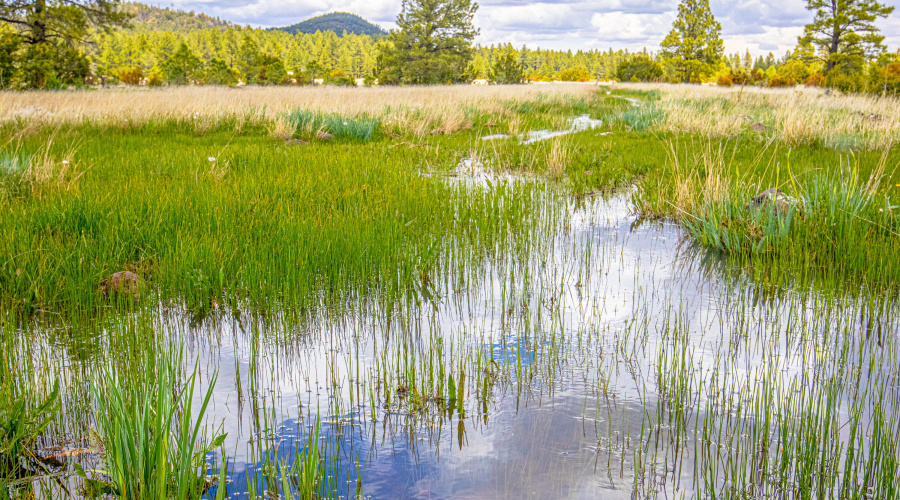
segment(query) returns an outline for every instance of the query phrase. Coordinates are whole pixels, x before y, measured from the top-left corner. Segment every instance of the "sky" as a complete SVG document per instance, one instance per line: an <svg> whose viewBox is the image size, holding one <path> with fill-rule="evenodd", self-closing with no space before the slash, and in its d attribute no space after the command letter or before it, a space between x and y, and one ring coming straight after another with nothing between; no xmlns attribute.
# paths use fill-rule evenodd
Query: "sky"
<svg viewBox="0 0 900 500"><path fill-rule="evenodd" d="M535 2L520 0L477 0L480 6L474 22L481 31L475 42L485 45L511 42L517 47L574 50L607 49L658 50L660 43L670 29L677 12L678 0L548 0ZM722 36L727 53L750 51L753 55L764 55L771 51L780 56L795 46L805 24L812 20L814 14L806 9L806 0L710 0L713 13L722 25ZM259 27L285 26L319 15L335 11L354 13L387 29L396 27L394 21L401 7L401 0L169 0L170 3L151 1L160 6L201 12L244 25ZM881 3L898 7L894 14L877 22L891 51L900 47L900 0L885 0Z"/></svg>

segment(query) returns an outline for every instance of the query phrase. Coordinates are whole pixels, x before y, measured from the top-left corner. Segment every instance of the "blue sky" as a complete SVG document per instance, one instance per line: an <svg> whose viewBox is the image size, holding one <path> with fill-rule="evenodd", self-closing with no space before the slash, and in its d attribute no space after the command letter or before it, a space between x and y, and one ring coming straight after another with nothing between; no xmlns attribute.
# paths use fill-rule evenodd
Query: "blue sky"
<svg viewBox="0 0 900 500"><path fill-rule="evenodd" d="M516 0L481 0L475 24L482 30L477 42L483 44L511 42L515 45L559 49L643 49L656 50L670 28L677 11L678 0L550 0L535 2ZM793 47L805 24L812 19L813 14L805 9L806 2L802 0L710 0L713 12L724 28L722 33L727 53L749 51L756 55L772 52L779 56ZM170 0L170 3L150 2L155 4L202 12L242 24L265 27L289 25L306 18L334 11L344 11L357 14L386 28L392 28L401 4L399 0ZM886 4L898 6L897 12L878 23L891 51L900 47L900 0L886 0Z"/></svg>

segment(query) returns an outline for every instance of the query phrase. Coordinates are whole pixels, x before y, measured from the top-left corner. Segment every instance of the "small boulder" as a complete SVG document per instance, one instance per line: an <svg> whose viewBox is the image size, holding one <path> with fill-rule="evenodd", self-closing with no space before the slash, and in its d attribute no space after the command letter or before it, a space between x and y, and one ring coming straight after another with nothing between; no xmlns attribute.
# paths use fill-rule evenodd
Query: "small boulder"
<svg viewBox="0 0 900 500"><path fill-rule="evenodd" d="M113 274L106 280L101 283L100 289L103 294L108 297L119 295L128 295L135 299L139 298L140 292L140 279L138 275L130 271L121 271Z"/></svg>
<svg viewBox="0 0 900 500"><path fill-rule="evenodd" d="M851 116L858 116L864 119L864 120L876 122L889 120L887 116L874 113L865 113L858 111L851 112Z"/></svg>
<svg viewBox="0 0 900 500"><path fill-rule="evenodd" d="M751 199L750 203L747 208L754 207L762 207L766 208L773 207L776 214L782 214L786 212L792 204L792 200L783 192L778 188L770 188L760 193Z"/></svg>

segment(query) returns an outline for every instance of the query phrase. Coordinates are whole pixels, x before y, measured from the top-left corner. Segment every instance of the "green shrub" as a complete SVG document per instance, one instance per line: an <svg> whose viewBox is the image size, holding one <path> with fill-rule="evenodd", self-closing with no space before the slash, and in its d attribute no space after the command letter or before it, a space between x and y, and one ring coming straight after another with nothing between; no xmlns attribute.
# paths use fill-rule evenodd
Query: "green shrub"
<svg viewBox="0 0 900 500"><path fill-rule="evenodd" d="M593 76L586 69L582 68L575 68L571 69L567 69L562 71L558 74L558 79L562 81L571 81L584 82L592 80Z"/></svg>
<svg viewBox="0 0 900 500"><path fill-rule="evenodd" d="M616 75L619 80L624 81L661 81L664 75L663 67L657 62L652 60L649 56L643 55L639 55L624 62L618 67Z"/></svg>

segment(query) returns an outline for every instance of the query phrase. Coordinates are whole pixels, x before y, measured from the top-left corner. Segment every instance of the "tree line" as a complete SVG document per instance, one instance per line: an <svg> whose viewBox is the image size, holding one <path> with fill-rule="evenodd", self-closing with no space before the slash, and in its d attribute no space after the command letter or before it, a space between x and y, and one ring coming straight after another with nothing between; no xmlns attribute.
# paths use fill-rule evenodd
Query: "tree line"
<svg viewBox="0 0 900 500"><path fill-rule="evenodd" d="M472 22L478 6L470 0L404 0L397 22L399 28L385 37L325 32L306 34L242 27L207 16L109 0L66 0L60 4L43 0L0 0L0 88L57 88L82 85L126 84L137 85L219 84L298 85L316 83L352 85L362 78L366 83L397 84L433 84L466 82L479 79L500 83L520 83L526 81L589 81L599 79L779 86L803 84L832 86L849 91L896 92L900 86L900 55L887 52L875 21L890 14L893 8L871 0L807 0L807 8L816 14L793 50L781 55L724 54L720 27L706 0L681 0L672 29L656 51L598 50L573 52L472 44L479 31Z"/></svg>

